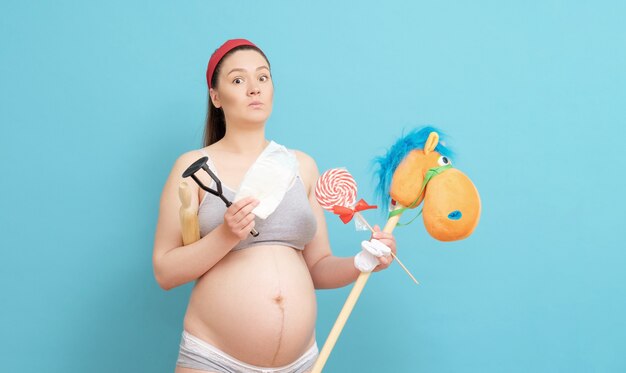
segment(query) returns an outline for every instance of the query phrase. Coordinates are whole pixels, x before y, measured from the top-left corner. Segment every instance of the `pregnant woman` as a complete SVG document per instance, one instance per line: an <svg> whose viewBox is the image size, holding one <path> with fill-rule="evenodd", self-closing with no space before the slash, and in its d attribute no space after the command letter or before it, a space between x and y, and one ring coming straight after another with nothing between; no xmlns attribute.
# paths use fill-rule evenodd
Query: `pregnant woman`
<svg viewBox="0 0 626 373"><path fill-rule="evenodd" d="M206 74L209 92L208 110L203 148L184 153L176 161L163 189L155 238L153 260L155 277L160 286L167 290L195 280L185 317L176 373L208 372L306 372L311 369L318 353L315 335L316 308L315 289L343 287L355 281L360 272L355 266L353 257L334 257L330 248L324 214L315 197L314 189L319 173L315 161L303 152L288 149L265 138L265 127L273 106L273 84L269 61L258 47L245 39L234 39L226 42L211 55ZM263 220L251 212L262 202L252 197L240 199L227 208L218 197L207 193L192 182L192 202L198 209L201 239L189 245L183 245L180 225L178 188L183 171L200 157L209 156L208 166L221 180L225 197L232 201L246 173L270 154L281 151L293 158L295 181L288 187L274 211ZM395 251L395 238L376 227L373 236ZM375 271L387 268L391 262L391 257L381 257ZM205 185L215 185L205 172L197 172L198 176ZM255 238L250 233L253 227L261 233Z"/></svg>

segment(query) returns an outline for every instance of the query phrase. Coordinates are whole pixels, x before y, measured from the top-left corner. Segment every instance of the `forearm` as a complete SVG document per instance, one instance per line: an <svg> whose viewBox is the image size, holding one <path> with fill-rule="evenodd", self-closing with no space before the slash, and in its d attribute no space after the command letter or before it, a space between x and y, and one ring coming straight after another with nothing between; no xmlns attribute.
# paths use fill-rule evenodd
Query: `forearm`
<svg viewBox="0 0 626 373"><path fill-rule="evenodd" d="M355 281L359 277L360 271L354 267L354 257L338 257L330 255L319 260L311 270L311 275L316 289L330 289L343 287Z"/></svg>
<svg viewBox="0 0 626 373"><path fill-rule="evenodd" d="M239 241L236 237L227 233L222 224L211 232L199 240L189 245L174 248L159 257L153 258L155 275L158 283L163 289L168 290L197 279L208 271L224 257Z"/></svg>

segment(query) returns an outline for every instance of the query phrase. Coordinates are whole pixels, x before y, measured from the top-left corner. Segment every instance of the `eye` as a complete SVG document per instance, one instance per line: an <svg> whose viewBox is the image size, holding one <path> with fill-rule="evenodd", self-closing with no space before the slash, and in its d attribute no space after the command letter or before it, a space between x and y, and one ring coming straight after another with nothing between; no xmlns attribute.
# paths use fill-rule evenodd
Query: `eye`
<svg viewBox="0 0 626 373"><path fill-rule="evenodd" d="M438 160L438 164L441 166L451 165L451 162L449 158L445 156L441 156Z"/></svg>
<svg viewBox="0 0 626 373"><path fill-rule="evenodd" d="M243 81L243 79L241 78L235 78L233 81L234 84L241 84Z"/></svg>
<svg viewBox="0 0 626 373"><path fill-rule="evenodd" d="M268 81L269 79L270 78L266 75L263 75L259 77L259 80L262 82Z"/></svg>

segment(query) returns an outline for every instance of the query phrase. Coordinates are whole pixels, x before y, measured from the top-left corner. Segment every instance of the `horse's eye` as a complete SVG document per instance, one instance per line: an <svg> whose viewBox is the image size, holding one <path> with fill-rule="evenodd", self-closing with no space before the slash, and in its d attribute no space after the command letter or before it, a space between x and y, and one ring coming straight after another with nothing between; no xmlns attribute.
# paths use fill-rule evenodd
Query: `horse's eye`
<svg viewBox="0 0 626 373"><path fill-rule="evenodd" d="M438 164L441 166L445 166L451 164L451 162L449 158L445 156L441 156L438 160Z"/></svg>

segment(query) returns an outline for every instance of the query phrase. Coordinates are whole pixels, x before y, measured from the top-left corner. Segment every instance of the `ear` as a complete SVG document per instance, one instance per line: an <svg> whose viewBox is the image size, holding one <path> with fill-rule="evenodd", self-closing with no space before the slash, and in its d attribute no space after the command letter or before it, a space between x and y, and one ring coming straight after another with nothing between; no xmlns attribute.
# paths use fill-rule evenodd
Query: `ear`
<svg viewBox="0 0 626 373"><path fill-rule="evenodd" d="M217 91L212 88L210 88L209 93L210 98L213 104L216 108L220 108L221 107L221 103Z"/></svg>
<svg viewBox="0 0 626 373"><path fill-rule="evenodd" d="M439 141L439 137L437 133L435 132L431 132L425 144L424 149L424 153L427 154L433 151L436 147Z"/></svg>

